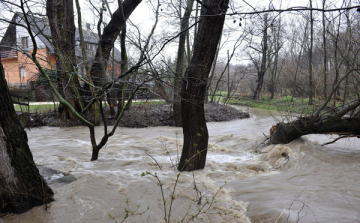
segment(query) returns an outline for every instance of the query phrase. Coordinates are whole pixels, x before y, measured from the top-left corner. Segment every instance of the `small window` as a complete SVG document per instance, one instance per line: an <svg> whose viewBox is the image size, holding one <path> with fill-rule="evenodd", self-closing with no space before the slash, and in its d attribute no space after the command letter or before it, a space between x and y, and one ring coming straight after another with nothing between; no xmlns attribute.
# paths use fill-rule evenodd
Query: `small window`
<svg viewBox="0 0 360 223"><path fill-rule="evenodd" d="M79 75L82 77L86 76L85 75L85 70L84 66L80 66L78 70Z"/></svg>
<svg viewBox="0 0 360 223"><path fill-rule="evenodd" d="M26 77L26 67L20 67L20 76L21 78Z"/></svg>
<svg viewBox="0 0 360 223"><path fill-rule="evenodd" d="M28 48L28 37L22 37L21 40L21 44L22 48Z"/></svg>

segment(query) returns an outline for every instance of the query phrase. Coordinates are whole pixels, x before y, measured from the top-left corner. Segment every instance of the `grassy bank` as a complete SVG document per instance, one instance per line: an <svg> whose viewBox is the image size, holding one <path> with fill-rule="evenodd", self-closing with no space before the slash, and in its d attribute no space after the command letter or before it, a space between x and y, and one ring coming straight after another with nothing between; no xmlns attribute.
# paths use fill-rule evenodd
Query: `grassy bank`
<svg viewBox="0 0 360 223"><path fill-rule="evenodd" d="M57 110L58 106L58 104L55 104L55 106L52 102L51 104L39 104L26 106L24 105L14 105L15 111L18 111L27 112L29 108L29 112L32 113L39 113L52 111Z"/></svg>
<svg viewBox="0 0 360 223"><path fill-rule="evenodd" d="M308 98L297 98L290 96L286 96L274 99L270 99L270 97L263 97L257 100L253 100L250 96L237 96L229 100L229 104L246 106L264 109L275 110L283 112L291 112L301 114L310 114L314 112L318 105L317 104L313 105L308 105Z"/></svg>
<svg viewBox="0 0 360 223"><path fill-rule="evenodd" d="M57 110L58 106L58 104L55 104L51 102L48 103L50 104L30 104L29 106L21 105L14 105L15 111L18 111L27 112L29 108L29 111L31 113L39 113L52 111ZM135 106L139 106L147 104L165 104L166 102L161 100L157 100L155 101L133 101L132 105ZM103 104L106 108L107 104L107 103L103 102Z"/></svg>

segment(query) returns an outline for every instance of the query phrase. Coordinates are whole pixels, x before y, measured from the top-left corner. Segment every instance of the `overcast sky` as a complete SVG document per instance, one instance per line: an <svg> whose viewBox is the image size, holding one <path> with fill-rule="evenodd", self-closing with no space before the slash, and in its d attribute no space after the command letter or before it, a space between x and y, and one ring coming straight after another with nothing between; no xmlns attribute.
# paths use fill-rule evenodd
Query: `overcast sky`
<svg viewBox="0 0 360 223"><path fill-rule="evenodd" d="M261 0L257 1L251 0L244 1L240 0L233 0L227 13L238 12L252 12L254 9L259 10L271 8L284 9L291 7L298 6L306 7L310 2L306 0L295 0L269 1ZM138 26L143 36L147 36L147 35L152 27L154 15L153 11L149 3L149 0L143 0L130 17L130 20ZM171 14L166 16L160 17L160 21L156 31L157 37L160 38L167 35L176 35L179 28L178 26L170 26L168 22L171 20ZM83 23L92 23L93 31L97 33L96 28L97 19L96 12L90 4L88 0L81 0ZM225 27L227 29L232 29L234 34L235 35L239 36L243 28L247 25L245 19L242 23L242 27L239 27L239 19L244 17L243 15L241 16L228 16ZM13 12L10 11L19 11L19 9L13 8L7 8L0 4L0 14L2 18L6 17L11 20ZM41 1L35 0L28 3L33 4L32 9L36 9L40 13L45 14L45 8L42 4ZM172 52L176 50L176 42L174 42L166 54L173 58L177 55ZM343 1L339 0L327 0L327 3L333 7L339 7ZM0 39L8 24L0 22ZM319 0L313 2L313 7L321 8L321 1ZM101 5L99 0L92 0L98 10ZM166 14L167 10L164 3L162 14ZM113 13L117 6L112 5L111 9ZM152 4L154 4L158 1L151 0ZM18 0L9 0L18 3ZM224 57L226 50L222 51ZM232 43L228 45L232 47ZM77 22L74 23L77 27ZM105 19L107 22L109 19Z"/></svg>

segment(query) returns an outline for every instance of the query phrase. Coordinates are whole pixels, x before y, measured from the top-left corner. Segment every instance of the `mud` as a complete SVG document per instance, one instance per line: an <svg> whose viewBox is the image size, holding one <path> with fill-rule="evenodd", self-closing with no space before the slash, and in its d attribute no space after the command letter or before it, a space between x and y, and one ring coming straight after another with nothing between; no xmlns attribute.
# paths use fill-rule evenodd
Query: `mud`
<svg viewBox="0 0 360 223"><path fill-rule="evenodd" d="M127 127L138 128L160 126L174 126L174 118L171 104L158 104L154 105L150 104L144 104L142 105L138 105L132 106L129 110L125 112L119 124L120 127ZM229 106L215 103L205 104L205 117L207 122L216 122L229 121L238 119L249 118L249 114ZM41 113L31 114L25 127L38 127L42 126L61 127L69 127L83 125L79 120L65 120L59 116L59 114L55 112L48 112L46 113ZM108 106L105 109L105 115L108 125L112 125L116 122L116 117L110 117L110 112ZM92 115L87 113L87 118L91 120Z"/></svg>

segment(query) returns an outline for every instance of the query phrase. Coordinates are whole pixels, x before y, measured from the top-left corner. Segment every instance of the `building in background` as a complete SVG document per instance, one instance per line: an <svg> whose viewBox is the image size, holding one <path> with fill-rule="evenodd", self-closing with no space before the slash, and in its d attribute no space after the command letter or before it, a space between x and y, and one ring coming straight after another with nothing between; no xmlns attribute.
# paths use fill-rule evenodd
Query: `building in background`
<svg viewBox="0 0 360 223"><path fill-rule="evenodd" d="M37 67L29 57L33 50L33 43L27 30L23 25L26 26L23 15L19 13L15 13L0 43L0 48L1 62L3 65L7 82L10 87L26 89L30 87L30 82L37 80L39 73ZM42 67L48 70L56 70L56 57L54 48L51 42L51 33L47 18L43 17L43 18L28 15L28 18L31 24L31 31L35 37L37 48L37 57ZM90 24L86 25L87 30L83 30L84 36L84 40L86 44L86 51L90 64L95 55L97 49L97 45L99 37L96 33L91 32ZM76 43L77 69L79 75L84 76L85 72L80 45L80 41L78 29L76 29ZM120 63L108 63L107 71L118 74L120 73ZM115 48L114 54L116 58L120 58L120 52Z"/></svg>

